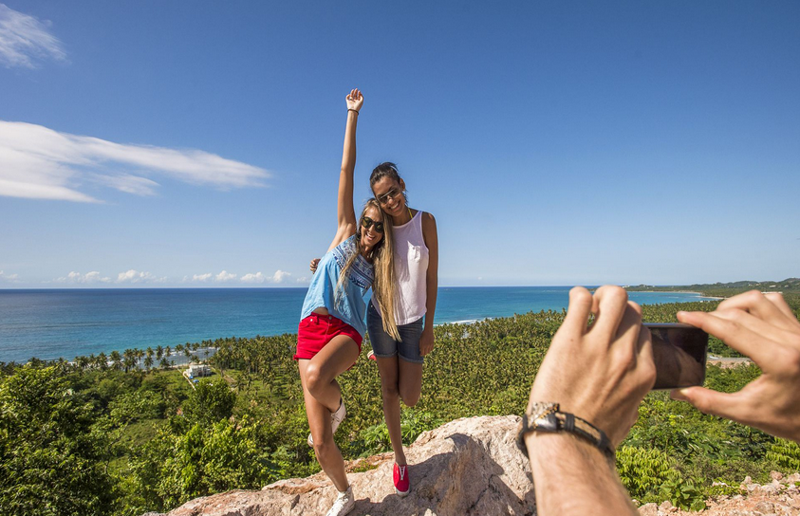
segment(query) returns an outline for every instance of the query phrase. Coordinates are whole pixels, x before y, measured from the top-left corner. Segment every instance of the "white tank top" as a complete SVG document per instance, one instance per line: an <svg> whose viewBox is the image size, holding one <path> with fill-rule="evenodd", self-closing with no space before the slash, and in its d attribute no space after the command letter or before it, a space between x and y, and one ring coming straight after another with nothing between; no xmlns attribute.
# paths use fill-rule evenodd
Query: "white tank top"
<svg viewBox="0 0 800 516"><path fill-rule="evenodd" d="M394 254L394 265L396 286L394 299L395 319L397 325L404 325L417 321L426 314L427 288L426 276L429 262L429 250L425 244L422 229L422 211L418 211L410 221L400 226L393 226ZM376 300L372 298L373 305L379 310Z"/></svg>

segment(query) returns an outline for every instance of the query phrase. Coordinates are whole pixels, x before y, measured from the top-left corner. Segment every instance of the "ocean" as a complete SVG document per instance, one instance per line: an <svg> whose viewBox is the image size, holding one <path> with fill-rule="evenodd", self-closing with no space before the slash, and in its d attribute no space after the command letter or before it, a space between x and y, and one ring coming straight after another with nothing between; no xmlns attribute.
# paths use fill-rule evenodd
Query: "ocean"
<svg viewBox="0 0 800 516"><path fill-rule="evenodd" d="M70 289L48 290L0 290L0 362L23 362L33 357L45 360L64 358L71 361L74 357L135 348L162 347L227 337L250 337L296 333L306 288L251 288L247 289ZM438 297L435 323L468 322L550 309L559 310L567 306L570 287L440 287ZM699 294L664 292L631 292L629 298L641 304L671 303L704 300Z"/></svg>

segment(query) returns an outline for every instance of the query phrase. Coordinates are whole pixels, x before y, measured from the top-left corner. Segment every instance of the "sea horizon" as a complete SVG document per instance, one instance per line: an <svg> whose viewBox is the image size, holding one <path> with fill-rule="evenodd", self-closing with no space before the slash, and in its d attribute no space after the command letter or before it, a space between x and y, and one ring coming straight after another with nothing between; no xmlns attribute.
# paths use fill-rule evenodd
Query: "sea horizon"
<svg viewBox="0 0 800 516"><path fill-rule="evenodd" d="M144 349L215 340L220 338L268 336L296 333L306 287L150 287L145 288L66 288L0 289L0 362L24 362L34 357L44 360L67 359L129 349ZM506 317L516 314L566 308L570 286L454 286L439 288L435 324L469 323L489 318ZM630 292L631 299L641 304L653 304L707 300L701 294L688 292Z"/></svg>

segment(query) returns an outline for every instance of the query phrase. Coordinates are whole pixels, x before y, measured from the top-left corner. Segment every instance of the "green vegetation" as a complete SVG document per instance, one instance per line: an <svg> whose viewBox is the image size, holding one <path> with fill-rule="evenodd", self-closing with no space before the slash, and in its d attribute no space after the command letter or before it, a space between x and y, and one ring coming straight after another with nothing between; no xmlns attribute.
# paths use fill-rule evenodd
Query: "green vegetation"
<svg viewBox="0 0 800 516"><path fill-rule="evenodd" d="M800 278L789 278L781 281L766 281L762 282L750 281L742 281L726 283L702 284L698 284L679 286L657 286L647 285L625 286L626 290L633 291L679 291L698 292L710 297L721 297L725 298L752 290L757 290L763 292L781 292L788 297L794 297L800 294Z"/></svg>
<svg viewBox="0 0 800 516"><path fill-rule="evenodd" d="M178 371L165 367L163 351L151 351L152 360L141 370L135 364L149 353L132 351L107 357L77 359L74 363L33 361L27 365L0 364L0 514L141 514L147 511L166 511L195 497L238 488L256 489L279 479L312 474L319 468L307 443L308 428L296 364L292 360L294 334L265 338L230 338L204 343L219 349L209 361L216 374L192 387ZM770 469L797 470L800 465L799 446L697 411L685 403L671 400L665 392L650 393L641 407L639 420L617 454L619 473L633 497L642 502L670 500L676 505L698 509L709 495L737 493L738 488L711 486L715 480L736 487L746 475L767 482ZM436 327L437 349L425 363L422 398L416 407L403 409L402 425L405 442L454 418L481 415L520 414L526 404L531 382L565 313L546 311L469 324L447 324ZM380 381L376 367L365 359L366 349L355 367L340 377L349 413L336 436L347 460L390 450L381 407ZM754 365L726 369L709 367L707 385L726 392L736 390L761 373ZM713 310L716 302L644 306L645 321L674 322L677 310ZM792 309L800 310L800 302L793 297ZM197 352L196 344L181 349Z"/></svg>

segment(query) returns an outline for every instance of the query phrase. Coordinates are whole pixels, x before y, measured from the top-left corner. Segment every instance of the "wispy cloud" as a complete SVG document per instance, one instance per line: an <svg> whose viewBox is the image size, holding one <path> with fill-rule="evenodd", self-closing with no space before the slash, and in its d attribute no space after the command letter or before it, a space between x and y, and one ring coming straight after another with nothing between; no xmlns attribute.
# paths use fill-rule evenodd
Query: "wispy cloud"
<svg viewBox="0 0 800 516"><path fill-rule="evenodd" d="M199 282L206 282L210 281L214 274L208 273L205 274L197 275L198 274L194 275L191 279L187 277L184 277L184 281Z"/></svg>
<svg viewBox="0 0 800 516"><path fill-rule="evenodd" d="M164 176L195 185L208 185L222 189L264 186L264 181L271 175L264 169L202 151L116 143L97 138L61 133L39 125L17 122L0 121L0 196L85 202L103 202L84 191L87 186L106 187L137 195L153 195L159 185L156 181L146 176Z"/></svg>
<svg viewBox="0 0 800 516"><path fill-rule="evenodd" d="M149 272L142 272L132 269L119 273L117 278L116 283L130 283L134 284L145 283L163 283L167 281L167 277L158 277Z"/></svg>
<svg viewBox="0 0 800 516"><path fill-rule="evenodd" d="M111 279L108 277L102 277L99 271L94 271L84 274L75 271L71 271L67 276L58 278L53 281L57 283L76 284L107 283L111 283Z"/></svg>
<svg viewBox="0 0 800 516"><path fill-rule="evenodd" d="M268 275L261 272L244 274L240 278L236 273L231 273L226 270L223 270L217 274L210 273L200 274L196 274L192 276L184 276L183 283L228 283L263 284L268 283L275 284L279 284L292 275L289 272L278 270L272 275Z"/></svg>
<svg viewBox="0 0 800 516"><path fill-rule="evenodd" d="M4 4L0 4L0 63L6 67L36 68L39 62L50 59L58 61L66 61L66 55L61 42L49 32L49 22L43 22L32 16L11 9Z"/></svg>
<svg viewBox="0 0 800 516"><path fill-rule="evenodd" d="M266 275L261 272L244 274L241 279L241 282L255 284L268 283L282 283L287 278L291 276L291 273L282 270L278 270L271 276Z"/></svg>
<svg viewBox="0 0 800 516"><path fill-rule="evenodd" d="M19 282L19 278L17 274L5 274L3 270L0 270L0 282L4 282L17 283Z"/></svg>
<svg viewBox="0 0 800 516"><path fill-rule="evenodd" d="M92 271L85 274L75 271L70 272L67 276L56 278L53 283L72 284L136 284L153 283L158 284L167 282L167 277L158 277L149 272L141 272L134 269L132 269L118 273L116 279L107 276L103 276L99 271Z"/></svg>

